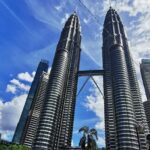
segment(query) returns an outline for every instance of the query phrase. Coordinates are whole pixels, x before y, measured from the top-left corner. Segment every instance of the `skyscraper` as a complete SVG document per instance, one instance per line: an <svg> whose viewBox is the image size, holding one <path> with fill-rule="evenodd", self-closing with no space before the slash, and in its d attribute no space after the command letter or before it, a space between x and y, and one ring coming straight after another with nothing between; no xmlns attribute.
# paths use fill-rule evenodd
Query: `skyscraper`
<svg viewBox="0 0 150 150"><path fill-rule="evenodd" d="M46 96L44 105L42 110L35 140L33 149L41 150L39 149L46 150L48 149L53 150L58 149L61 147L71 146L71 142L72 130L73 126L74 114L75 100L77 84L77 73L79 68L80 50L80 40L81 42L80 29L79 20L75 12L70 16L65 25L61 34L60 39L58 43L54 59L48 84Z"/></svg>
<svg viewBox="0 0 150 150"><path fill-rule="evenodd" d="M42 60L39 64L37 70L33 81L31 87L29 91L29 93L24 106L20 119L17 125L13 139L13 142L16 143L20 143L21 141L21 139L25 126L30 110L35 94L40 80L40 76L42 75L43 71L47 72L48 68L48 62L46 60Z"/></svg>
<svg viewBox="0 0 150 150"><path fill-rule="evenodd" d="M143 102L145 112L148 125L149 129L150 132L150 100Z"/></svg>
<svg viewBox="0 0 150 150"><path fill-rule="evenodd" d="M150 131L150 59L143 59L141 65L140 64L141 72L142 77L145 90L147 98L147 101L143 102L144 106L144 108L148 124L149 128Z"/></svg>
<svg viewBox="0 0 150 150"><path fill-rule="evenodd" d="M148 129L145 115L142 102L135 70L133 64L130 54L127 39L124 29L123 25L118 14L114 9L110 8L106 16L104 24L103 35L103 56L104 78L104 88L105 102L104 100L105 108L105 119L106 141L106 148L112 150L117 150L115 149L121 150L125 149L136 150L147 150L146 138L145 137L148 131ZM143 133L140 129L144 126Z"/></svg>
<svg viewBox="0 0 150 150"><path fill-rule="evenodd" d="M143 80L143 82L146 94L148 100L150 100L150 59L143 59L141 65L140 64L142 78Z"/></svg>
<svg viewBox="0 0 150 150"><path fill-rule="evenodd" d="M25 145L29 148L31 148L34 140L35 138L36 133L39 122L39 119L42 108L44 103L46 90L47 89L48 77L49 77L48 73L44 72L43 73L42 75L41 75L39 83L33 100L30 111L28 115L28 116L24 130L22 134L21 141L20 143Z"/></svg>

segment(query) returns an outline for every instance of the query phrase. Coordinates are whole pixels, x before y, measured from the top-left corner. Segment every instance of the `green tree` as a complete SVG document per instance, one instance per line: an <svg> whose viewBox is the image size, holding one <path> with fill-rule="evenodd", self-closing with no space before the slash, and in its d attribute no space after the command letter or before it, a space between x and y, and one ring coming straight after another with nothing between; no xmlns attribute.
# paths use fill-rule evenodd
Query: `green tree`
<svg viewBox="0 0 150 150"><path fill-rule="evenodd" d="M8 150L8 146L5 144L0 144L0 150Z"/></svg>
<svg viewBox="0 0 150 150"><path fill-rule="evenodd" d="M89 129L89 127L85 126L81 128L80 127L79 132L82 132L83 134L82 138L80 140L79 145L82 149L87 150L96 150L97 148L96 140L98 140L97 132L96 129L92 128L93 129Z"/></svg>
<svg viewBox="0 0 150 150"><path fill-rule="evenodd" d="M23 145L15 144L0 144L0 150L30 150L30 149Z"/></svg>

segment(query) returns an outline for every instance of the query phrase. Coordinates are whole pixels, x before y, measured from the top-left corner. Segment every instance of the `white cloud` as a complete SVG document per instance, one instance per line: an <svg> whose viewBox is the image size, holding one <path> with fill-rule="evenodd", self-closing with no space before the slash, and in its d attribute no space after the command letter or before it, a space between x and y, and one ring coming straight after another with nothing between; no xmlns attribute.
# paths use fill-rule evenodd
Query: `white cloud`
<svg viewBox="0 0 150 150"><path fill-rule="evenodd" d="M117 10L117 11L122 12L126 12L130 15L128 16L135 16L139 13L144 14L148 12L149 12L150 6L150 1L148 0L123 0L121 1L117 0L119 1L115 0L117 1L112 1L111 4L111 6ZM109 6L109 0L107 0L103 2L103 11L106 12L108 10Z"/></svg>
<svg viewBox="0 0 150 150"><path fill-rule="evenodd" d="M136 19L130 22L130 27L128 28L127 29L128 38L130 43L130 51L132 55L133 60L136 71L137 76L141 93L142 99L142 101L145 101L147 99L146 97L144 88L141 76L140 67L141 59L146 58L150 59L150 41L149 43L150 35L150 31L149 27L150 21L150 13L149 8L147 12L146 10L142 12L143 14L136 17ZM150 7L150 1L144 1L146 0L141 1L137 0L137 2L134 1L133 3L137 3L133 5L138 5L136 4L140 5L136 7ZM124 25L127 27L128 27L128 25Z"/></svg>
<svg viewBox="0 0 150 150"><path fill-rule="evenodd" d="M58 3L60 4L56 3L59 4L53 7L59 12L64 10L62 9L66 6L66 2L65 1L61 1L61 2Z"/></svg>
<svg viewBox="0 0 150 150"><path fill-rule="evenodd" d="M8 130L0 130L0 132L2 136L1 138L8 141L12 141L12 138L14 134L14 131Z"/></svg>
<svg viewBox="0 0 150 150"><path fill-rule="evenodd" d="M27 95L28 94L24 94L19 96L14 97L11 101L5 101L1 99L0 102L0 131L2 134L2 138L7 140L11 140L12 136L14 132L16 126L18 122L24 105Z"/></svg>
<svg viewBox="0 0 150 150"><path fill-rule="evenodd" d="M16 86L12 85L13 84L8 84L6 90L6 92L11 92L9 93L15 94L17 90Z"/></svg>
<svg viewBox="0 0 150 150"><path fill-rule="evenodd" d="M101 58L100 51L101 53L100 49L99 42L100 41L96 40L93 42L94 41L88 38L83 38L83 42L81 46L82 50L86 53L93 62L99 66L102 66L100 65L102 60ZM99 52L98 50L99 48Z"/></svg>
<svg viewBox="0 0 150 150"><path fill-rule="evenodd" d="M105 144L105 138L104 138L100 136L98 136L98 139L97 144L100 146L104 146Z"/></svg>
<svg viewBox="0 0 150 150"><path fill-rule="evenodd" d="M32 82L34 78L35 72L32 72L31 76L28 72L23 72L25 73L20 73L17 75L18 79L25 81Z"/></svg>
<svg viewBox="0 0 150 150"><path fill-rule="evenodd" d="M129 38L131 42L131 46L130 50L134 59L138 64L142 57L148 57L145 55L150 55L150 41L149 43L150 35L149 25L150 23L150 14L149 10L150 6L150 1L148 0L123 0L121 1L117 0L117 4L115 4L115 1L112 1L112 6L117 9L119 9L119 13L126 12L128 13L128 19L132 16L136 16L136 18L134 18L133 25L131 29L131 30L128 30ZM40 0L35 1L31 0L26 0L27 3L29 7L33 12L34 17L40 21L45 23L49 25L54 28L59 28L60 30L60 24L61 16L56 11L60 11L62 6L58 6L54 7L55 11L54 12L51 8L52 11L50 11L50 5L44 6ZM84 30L85 26L81 27L83 28L83 38L85 40L82 40L84 52L86 52L90 57L96 64L100 64L100 59L99 61L101 46L98 46L100 42L100 39L98 38L95 39L94 36L88 35L87 34L87 29L89 29L90 33L92 33L95 29L96 33L100 33L95 25L91 25L91 22L89 22L89 28L85 28ZM93 92L87 97L86 106L89 110L94 111L97 116L98 116L100 121L96 123L96 128L101 129L102 129L104 125L103 108L103 103L102 105L103 100L100 95L96 88L93 88ZM99 17L101 13L104 16L109 7L109 0L102 1L104 2L94 0L92 1L83 0L83 1L86 5L92 12L94 14ZM137 71L138 79L140 82L140 89L142 89L142 95L144 95L143 85L142 84L140 76L139 66L135 65ZM9 90L10 92L15 93L16 91L14 87L10 87L14 85L13 83L9 88L8 92ZM128 29L130 28L130 26L127 26L123 19L123 22ZM143 14L145 14L142 16L137 16L138 13ZM85 11L86 16L88 12L84 9L80 11ZM62 23L64 23L66 15L62 20ZM101 12L100 6L103 8ZM94 19L89 20L94 22ZM82 20L85 22L88 20ZM145 99L144 96L143 99Z"/></svg>
<svg viewBox="0 0 150 150"><path fill-rule="evenodd" d="M84 18L83 21L86 25L87 24L89 23L89 19Z"/></svg>
<svg viewBox="0 0 150 150"><path fill-rule="evenodd" d="M148 0L134 0L133 3L133 7L132 5L133 9L133 13L137 14L139 12L145 14L143 13L149 12L150 6L150 1Z"/></svg>
<svg viewBox="0 0 150 150"><path fill-rule="evenodd" d="M62 7L60 6L55 6L55 9L58 11L60 11Z"/></svg>
<svg viewBox="0 0 150 150"><path fill-rule="evenodd" d="M11 141L12 137L14 133L15 128L18 122L24 105L27 95L28 94L21 94L21 95L13 97L13 99L9 101L4 100L0 99L0 131L2 134L2 138L7 140ZM25 84L19 81L21 80L25 81L32 82L33 79L35 75L35 71L34 73L33 71L31 75L27 72L24 73L19 73L17 76L18 79L13 78L15 79L10 80L10 83L7 85L6 92L9 92L13 94L16 94L17 90L18 91L22 93L29 91L30 87L30 86Z"/></svg>
<svg viewBox="0 0 150 150"><path fill-rule="evenodd" d="M66 13L65 15L61 20L61 24L64 25L64 24L67 20L69 18L70 14Z"/></svg>
<svg viewBox="0 0 150 150"><path fill-rule="evenodd" d="M11 82L7 85L6 90L6 92L9 92L13 94L17 94L15 93L19 91L20 92L28 92L30 88L31 87L27 84L22 83L20 80L29 82L30 84L33 80L35 75L35 71L34 70L31 74L27 73L29 72L19 73L17 76L18 79L15 79L15 78L9 81Z"/></svg>
<svg viewBox="0 0 150 150"><path fill-rule="evenodd" d="M91 93L89 96L88 95L84 105L90 110L94 112L99 119L99 121L95 124L95 128L97 129L104 130L104 101L103 97L100 93L100 92L94 84L93 82L92 82L94 86L94 87L90 89L90 93ZM103 91L102 84L103 86L102 78L100 77L94 77L94 79L97 83L101 90L102 91Z"/></svg>
<svg viewBox="0 0 150 150"><path fill-rule="evenodd" d="M33 78L35 76L36 72L34 70L32 73Z"/></svg>
<svg viewBox="0 0 150 150"><path fill-rule="evenodd" d="M74 146L74 143L72 139L71 144L71 146Z"/></svg>
<svg viewBox="0 0 150 150"><path fill-rule="evenodd" d="M19 89L21 89L25 91L29 91L30 87L29 85L26 85L22 83L18 80L16 79L12 79L10 82L11 84L15 86Z"/></svg>
<svg viewBox="0 0 150 150"><path fill-rule="evenodd" d="M41 22L45 24L51 26L49 27L53 27L53 29L57 29L59 30L61 29L61 25L60 23L61 17L59 13L58 13L61 8L61 5L60 7L56 6L52 6L53 4L49 1L45 1L43 4L43 2L39 0L35 1L31 0L25 0L26 3L31 10L32 12L32 14L35 18L36 19Z"/></svg>
<svg viewBox="0 0 150 150"><path fill-rule="evenodd" d="M51 71L51 67L49 67L48 69L48 73L49 75Z"/></svg>

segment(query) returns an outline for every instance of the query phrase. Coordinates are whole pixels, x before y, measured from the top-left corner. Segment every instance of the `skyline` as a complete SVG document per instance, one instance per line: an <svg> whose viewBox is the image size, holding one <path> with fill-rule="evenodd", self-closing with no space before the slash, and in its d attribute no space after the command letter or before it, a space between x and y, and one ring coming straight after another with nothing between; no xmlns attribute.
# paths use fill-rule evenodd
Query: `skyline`
<svg viewBox="0 0 150 150"><path fill-rule="evenodd" d="M2 107L1 116L1 120L5 120L1 127L3 131L10 129L11 133L13 131L17 120L21 112L21 107L17 117L15 113L9 112L7 107L14 108L12 99L13 97L20 98L25 98L27 92L31 81L33 77L31 74L35 71L40 59L47 59L51 65L56 47L63 24L70 14L76 9L80 18L82 37L82 46L80 69L99 69L102 63L98 63L101 59L101 53L102 37L101 33L104 18L106 11L110 6L105 4L102 7L102 16L99 9L100 3L96 1L99 4L96 4L92 8L90 2L83 1L85 5L95 13L97 18L101 18L97 22L88 12L79 1L77 2L73 1L72 3L68 2L57 2L53 3L46 0L47 5L39 1L33 2L28 0L19 3L22 3L26 2L24 6L19 6L18 2L13 4L8 1L0 1L1 6L3 13L4 21L9 20L13 25L13 32L10 28L8 31L9 23L6 21L7 26L2 26L0 21L1 31L3 34L0 35L0 39L2 40L1 50L5 49L1 56L1 67L3 71L1 76L0 85L0 96L3 101L11 101L3 104L1 99L0 107ZM77 130L80 128L77 122L81 122L86 123L99 129L101 138L100 137L100 142L104 142L103 137L103 123L104 116L102 115L103 109L103 100L99 99L100 95L92 82L89 82L77 99L77 104L76 109L80 110L76 112L74 135L74 145L78 143L77 139L80 135L77 134ZM148 18L150 14L146 8L150 5L148 1L147 4L143 5L143 10L139 9L131 10L131 2L119 13L127 31L128 38L131 42L131 52L137 64L140 58L148 58L149 56L148 50L149 44L145 39L145 32L139 37L139 33L143 30L146 32L150 32L147 27L143 29L142 20L144 15ZM12 114L12 122L10 119L10 126L6 126L8 119L7 114ZM81 86L86 78L82 78L81 77L78 90ZM8 37L3 35L7 30ZM134 4L136 8L142 6ZM96 80L101 80L103 79L95 77ZM21 48L22 50L15 48L16 46ZM42 17L40 10L44 13ZM25 33L24 37L22 38L22 33ZM21 11L21 7L26 7ZM139 13L133 17L137 11ZM137 25L135 19L139 21ZM20 26L19 31L16 26ZM17 33L15 38L13 33ZM140 76L140 72L138 70L138 76ZM96 106L101 104L101 108ZM75 8L75 3L77 4L77 8ZM136 63L136 69L139 69ZM9 59L9 63L5 62ZM85 66L88 62L89 66ZM11 124L15 119L15 123ZM102 83L102 80L97 82ZM26 12L30 9L32 11ZM142 13L144 9L146 12ZM133 3L137 3L134 0ZM147 56L145 55L147 50ZM8 54L10 51L10 57ZM7 60L5 56L8 56ZM9 65L13 63L13 66ZM35 35L36 39L33 38ZM142 52L143 48L145 51ZM12 19L7 19L12 17ZM147 20L147 25L149 20ZM137 43L135 47L133 46ZM16 100L18 105L18 100ZM59 24L59 22L63 23ZM144 23L145 27L146 23Z"/></svg>

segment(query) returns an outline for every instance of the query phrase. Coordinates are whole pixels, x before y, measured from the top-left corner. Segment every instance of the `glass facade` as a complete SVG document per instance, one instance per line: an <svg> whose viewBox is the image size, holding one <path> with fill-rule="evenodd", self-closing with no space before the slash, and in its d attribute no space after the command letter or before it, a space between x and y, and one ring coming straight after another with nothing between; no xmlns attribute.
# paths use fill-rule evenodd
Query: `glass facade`
<svg viewBox="0 0 150 150"><path fill-rule="evenodd" d="M48 61L44 60L41 60L41 61L38 66L35 76L30 89L25 103L22 113L16 128L15 133L13 137L13 141L11 142L16 143L18 143L18 145L21 141L22 136L25 126L27 120L31 107L36 91L40 80L41 74L42 76L43 71L46 72L48 71Z"/></svg>
<svg viewBox="0 0 150 150"><path fill-rule="evenodd" d="M150 130L150 100L143 102L144 106L144 108L147 120L149 128L149 132Z"/></svg>
<svg viewBox="0 0 150 150"><path fill-rule="evenodd" d="M146 95L147 97L147 101L143 102L144 106L145 112L146 115L149 128L150 131L150 59L142 59L142 63L140 65L141 73L142 77L145 90Z"/></svg>
<svg viewBox="0 0 150 150"><path fill-rule="evenodd" d="M150 59L143 59L141 65L140 64L141 72L142 77L145 90L147 98L147 100L150 100Z"/></svg>
<svg viewBox="0 0 150 150"><path fill-rule="evenodd" d="M41 75L37 90L36 91L32 105L31 104L31 109L28 117L26 123L22 136L21 140L21 144L23 144L27 146L29 148L31 148L33 144L33 142L35 138L37 129L39 122L40 114L43 107L44 102L45 98L45 95L47 88L48 79L49 75L45 72L44 71L42 75Z"/></svg>

